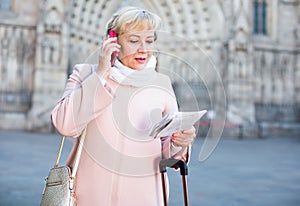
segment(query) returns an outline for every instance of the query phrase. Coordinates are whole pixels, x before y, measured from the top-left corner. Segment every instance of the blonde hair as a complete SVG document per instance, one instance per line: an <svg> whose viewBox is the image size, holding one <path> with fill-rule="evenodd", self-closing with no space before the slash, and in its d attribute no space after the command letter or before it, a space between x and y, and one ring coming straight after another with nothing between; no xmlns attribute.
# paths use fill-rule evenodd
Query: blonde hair
<svg viewBox="0 0 300 206"><path fill-rule="evenodd" d="M107 34L108 34L110 30L114 30L118 35L122 32L126 32L132 29L141 24L149 27L152 28L150 29L156 31L159 29L161 21L161 18L155 14L148 11L147 10L136 7L124 7L115 13L112 17L108 22L107 25ZM156 32L155 33L155 40L156 38Z"/></svg>

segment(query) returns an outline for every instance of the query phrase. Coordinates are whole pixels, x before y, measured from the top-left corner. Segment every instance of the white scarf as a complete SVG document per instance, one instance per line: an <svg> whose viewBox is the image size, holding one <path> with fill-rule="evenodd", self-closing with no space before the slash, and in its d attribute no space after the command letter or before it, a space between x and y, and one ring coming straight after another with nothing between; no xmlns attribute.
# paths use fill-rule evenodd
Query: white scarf
<svg viewBox="0 0 300 206"><path fill-rule="evenodd" d="M111 68L109 77L113 80L121 84L126 85L137 87L141 87L144 86L149 85L152 80L155 76L156 72L155 69L157 61L155 57L151 55L151 57L145 68L141 70L135 70L128 67L124 65L117 59L116 60L113 67Z"/></svg>

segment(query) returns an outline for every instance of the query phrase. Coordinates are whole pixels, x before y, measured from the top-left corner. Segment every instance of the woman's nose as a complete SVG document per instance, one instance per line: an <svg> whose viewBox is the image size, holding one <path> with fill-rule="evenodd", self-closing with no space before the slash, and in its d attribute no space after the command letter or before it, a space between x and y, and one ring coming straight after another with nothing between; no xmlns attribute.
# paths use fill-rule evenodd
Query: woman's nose
<svg viewBox="0 0 300 206"><path fill-rule="evenodd" d="M147 50L145 46L145 43L141 42L143 43L140 43L138 50L138 52L146 52Z"/></svg>

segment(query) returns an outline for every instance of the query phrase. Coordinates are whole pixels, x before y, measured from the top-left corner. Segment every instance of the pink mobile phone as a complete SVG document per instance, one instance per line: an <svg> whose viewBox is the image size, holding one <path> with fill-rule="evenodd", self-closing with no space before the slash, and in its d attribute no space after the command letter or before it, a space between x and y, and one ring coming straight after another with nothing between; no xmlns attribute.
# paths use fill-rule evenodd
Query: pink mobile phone
<svg viewBox="0 0 300 206"><path fill-rule="evenodd" d="M111 57L111 65L113 66L118 54L118 52L114 51ZM117 37L117 33L113 30L109 30L109 38Z"/></svg>

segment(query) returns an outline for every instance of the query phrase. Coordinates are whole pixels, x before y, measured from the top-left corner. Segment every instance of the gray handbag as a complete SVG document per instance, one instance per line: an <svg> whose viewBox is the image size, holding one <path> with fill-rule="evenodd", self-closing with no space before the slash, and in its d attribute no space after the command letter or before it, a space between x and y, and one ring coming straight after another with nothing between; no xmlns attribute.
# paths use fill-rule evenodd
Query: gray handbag
<svg viewBox="0 0 300 206"><path fill-rule="evenodd" d="M41 202L40 206L76 206L76 200L75 189L74 185L76 173L78 168L79 162L86 133L86 129L85 128L80 137L77 149L73 168L71 168L68 166L64 166L58 167L59 162L64 142L65 136L62 137L60 145L54 166L50 171L47 178L45 178L46 184L44 188Z"/></svg>

